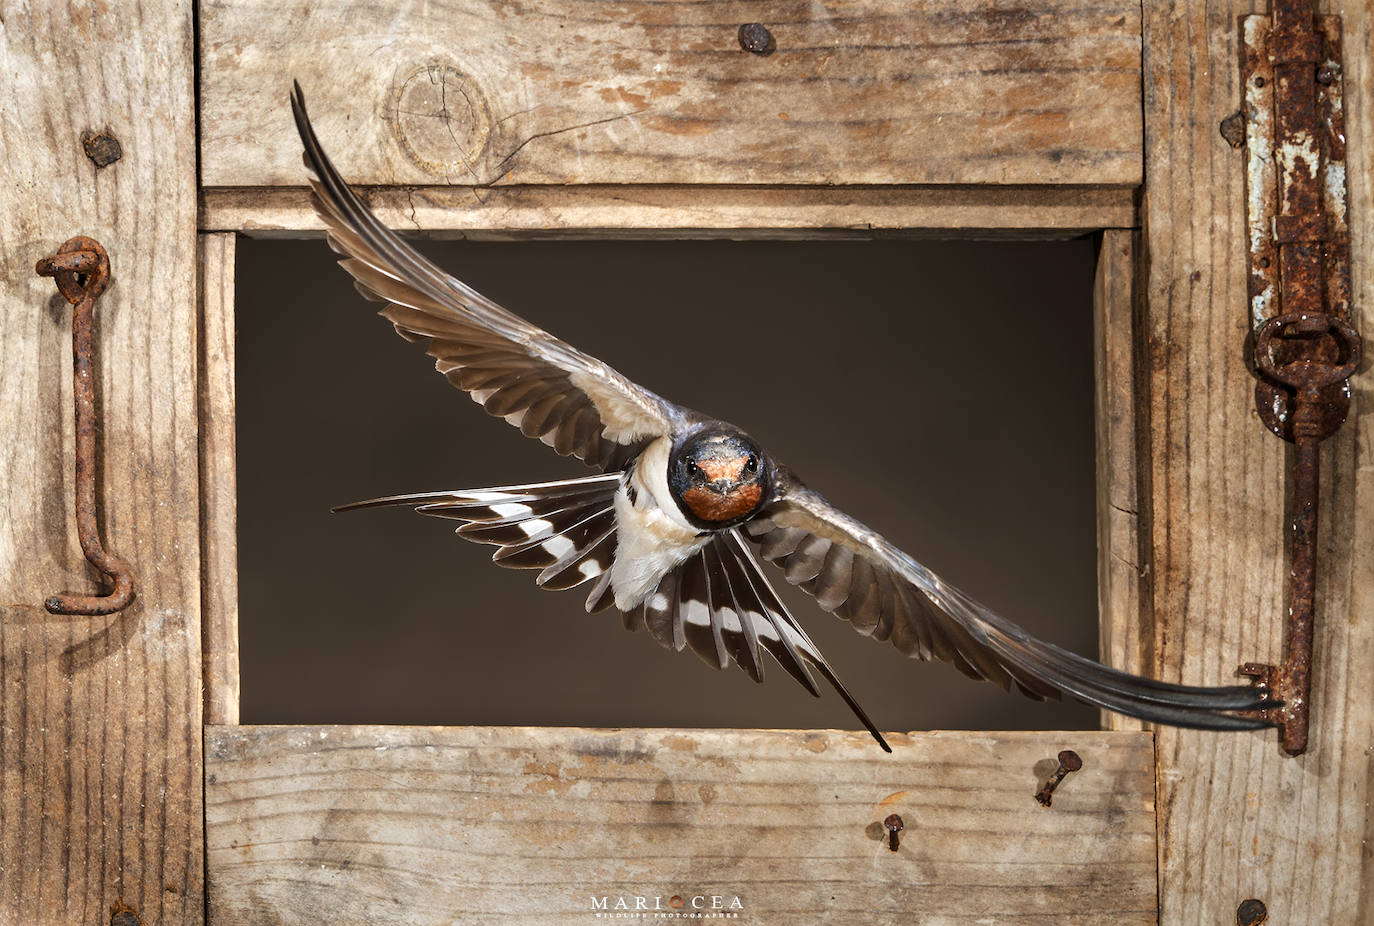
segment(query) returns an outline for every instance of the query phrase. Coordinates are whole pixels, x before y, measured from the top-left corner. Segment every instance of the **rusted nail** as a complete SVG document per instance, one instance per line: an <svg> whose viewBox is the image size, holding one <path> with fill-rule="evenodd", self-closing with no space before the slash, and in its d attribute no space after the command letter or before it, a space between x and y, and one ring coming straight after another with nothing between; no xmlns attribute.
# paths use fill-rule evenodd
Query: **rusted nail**
<svg viewBox="0 0 1374 926"><path fill-rule="evenodd" d="M87 131L82 134L81 139L84 152L97 168L103 168L122 158L122 148L118 140L107 131Z"/></svg>
<svg viewBox="0 0 1374 926"><path fill-rule="evenodd" d="M79 235L65 242L56 255L37 261L36 273L53 277L60 292L73 306L73 370L75 405L76 449L75 473L77 530L83 552L90 563L113 580L113 590L106 596L53 595L45 601L46 610L55 614L96 616L114 613L128 606L134 598L133 576L125 563L104 549L99 533L95 508L95 404L92 353L94 302L107 286L110 272L108 255L98 241Z"/></svg>
<svg viewBox="0 0 1374 926"><path fill-rule="evenodd" d="M1268 914L1266 905L1260 900L1251 898L1241 902L1237 909L1236 918L1237 926L1259 926L1267 921Z"/></svg>
<svg viewBox="0 0 1374 926"><path fill-rule="evenodd" d="M1246 121L1243 112L1237 111L1221 121L1219 128L1220 133L1224 140L1233 148L1240 148L1245 142Z"/></svg>
<svg viewBox="0 0 1374 926"><path fill-rule="evenodd" d="M136 911L122 902L122 900L117 900L111 907L110 926L142 926Z"/></svg>
<svg viewBox="0 0 1374 926"><path fill-rule="evenodd" d="M1082 766L1082 761L1078 754L1071 750L1062 750L1057 756L1058 768L1035 796L1036 801L1046 807L1052 806L1052 794L1065 777L1070 773L1080 770Z"/></svg>
<svg viewBox="0 0 1374 926"><path fill-rule="evenodd" d="M904 828L904 822L900 815L893 813L884 819L883 825L888 835L888 844L891 851L896 852L899 848L899 834Z"/></svg>
<svg viewBox="0 0 1374 926"><path fill-rule="evenodd" d="M765 56L771 55L776 49L775 39L767 27L760 23L754 22L741 25L738 31L738 40L742 49L756 55Z"/></svg>

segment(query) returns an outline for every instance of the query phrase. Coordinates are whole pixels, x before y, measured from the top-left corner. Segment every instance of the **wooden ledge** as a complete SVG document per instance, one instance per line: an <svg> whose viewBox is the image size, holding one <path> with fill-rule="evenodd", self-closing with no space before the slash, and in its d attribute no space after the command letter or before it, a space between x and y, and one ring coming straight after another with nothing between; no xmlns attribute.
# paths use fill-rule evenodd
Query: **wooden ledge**
<svg viewBox="0 0 1374 926"><path fill-rule="evenodd" d="M709 237L804 238L927 233L948 237L1071 237L1104 228L1129 228L1138 225L1135 187L1045 186L923 186L877 187L591 185L566 187L524 186L485 188L455 186L377 187L359 190L385 223L393 227L482 239L548 237ZM257 237L288 237L323 233L302 187L248 188L219 187L201 192L201 231L238 231Z"/></svg>
<svg viewBox="0 0 1374 926"><path fill-rule="evenodd" d="M666 914L697 906L752 922L901 923L1155 923L1156 885L1153 737L1148 733L1084 731L1017 733L949 732L890 736L895 754L883 754L866 735L833 731L600 730L567 728L300 727L212 726L206 729L207 868L212 922L575 923L637 908ZM1085 764L1061 785L1049 810L1032 797L1066 747L1077 751ZM889 850L880 821L896 812L906 825L898 852Z"/></svg>

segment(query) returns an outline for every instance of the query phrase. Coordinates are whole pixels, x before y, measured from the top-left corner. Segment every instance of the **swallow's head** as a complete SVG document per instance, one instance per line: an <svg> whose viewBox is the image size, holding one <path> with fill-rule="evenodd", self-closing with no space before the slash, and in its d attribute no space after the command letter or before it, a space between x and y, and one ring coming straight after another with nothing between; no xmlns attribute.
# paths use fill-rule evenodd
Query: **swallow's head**
<svg viewBox="0 0 1374 926"><path fill-rule="evenodd" d="M686 516L697 526L706 529L721 529L742 522L757 512L767 501L771 480L771 465L762 449L744 433L732 428L716 427L698 431L679 441L671 456L668 478L670 490Z"/></svg>

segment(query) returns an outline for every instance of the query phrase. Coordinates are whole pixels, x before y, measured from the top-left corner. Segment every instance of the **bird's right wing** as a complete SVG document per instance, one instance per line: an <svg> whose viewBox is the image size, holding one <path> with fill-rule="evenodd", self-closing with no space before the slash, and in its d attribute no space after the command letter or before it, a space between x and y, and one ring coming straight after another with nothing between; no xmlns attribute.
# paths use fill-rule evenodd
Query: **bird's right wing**
<svg viewBox="0 0 1374 926"><path fill-rule="evenodd" d="M425 343L438 371L492 413L565 455L570 454L605 471L619 468L652 440L668 433L678 408L623 376L607 365L512 314L433 264L379 221L348 186L325 155L309 121L298 84L291 94L292 109L303 144L315 208L327 226L329 240L364 297L388 304L381 312L406 339Z"/></svg>

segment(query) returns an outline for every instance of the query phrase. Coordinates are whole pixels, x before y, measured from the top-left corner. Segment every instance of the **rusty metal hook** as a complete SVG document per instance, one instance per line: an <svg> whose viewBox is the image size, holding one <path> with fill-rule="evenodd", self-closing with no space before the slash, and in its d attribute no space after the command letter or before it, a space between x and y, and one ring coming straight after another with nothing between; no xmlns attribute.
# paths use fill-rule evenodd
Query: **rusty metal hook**
<svg viewBox="0 0 1374 926"><path fill-rule="evenodd" d="M95 443L96 417L92 360L92 338L94 302L108 285L110 270L108 255L102 246L91 237L77 236L66 241L55 255L38 261L35 269L39 275L53 277L59 291L73 306L72 329L76 443L75 479L76 487L75 503L78 537L86 559L114 582L112 591L107 596L53 595L45 601L45 609L54 614L95 616L112 614L127 607L134 599L134 580L128 566L120 559L104 549L99 533L95 507Z"/></svg>

